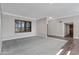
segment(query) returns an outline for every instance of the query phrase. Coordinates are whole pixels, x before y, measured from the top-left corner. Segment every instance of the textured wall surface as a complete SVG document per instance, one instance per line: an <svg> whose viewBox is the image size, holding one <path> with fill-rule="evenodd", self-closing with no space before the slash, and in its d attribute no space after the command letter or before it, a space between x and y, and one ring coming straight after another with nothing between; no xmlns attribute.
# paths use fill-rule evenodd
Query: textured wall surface
<svg viewBox="0 0 79 59"><path fill-rule="evenodd" d="M46 18L42 18L38 20L37 23L37 35L39 36L46 37L47 35L47 19Z"/></svg>
<svg viewBox="0 0 79 59"><path fill-rule="evenodd" d="M1 51L1 47L2 43L1 40L2 42L1 33L1 3L0 6L0 53Z"/></svg>
<svg viewBox="0 0 79 59"><path fill-rule="evenodd" d="M2 25L3 29L2 31L3 33L2 38L3 36L3 42L5 40L9 40L13 39L26 37L35 36L36 34L36 21L34 20L29 19L15 16L9 15L3 15ZM25 32L19 33L15 33L15 19L23 20L27 21L31 21L32 23L32 31L30 32Z"/></svg>

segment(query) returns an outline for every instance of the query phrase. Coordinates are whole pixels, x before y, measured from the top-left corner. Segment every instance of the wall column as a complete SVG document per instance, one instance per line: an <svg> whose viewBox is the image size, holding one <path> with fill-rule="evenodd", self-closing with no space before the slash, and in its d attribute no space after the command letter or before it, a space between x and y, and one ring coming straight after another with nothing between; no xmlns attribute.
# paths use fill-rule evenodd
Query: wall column
<svg viewBox="0 0 79 59"><path fill-rule="evenodd" d="M1 33L2 35L1 31L2 33L1 28L2 30L1 25L1 14L2 16L1 12L2 14L1 10L2 12L1 7L1 3L0 5L0 52L1 54L2 42L2 37Z"/></svg>

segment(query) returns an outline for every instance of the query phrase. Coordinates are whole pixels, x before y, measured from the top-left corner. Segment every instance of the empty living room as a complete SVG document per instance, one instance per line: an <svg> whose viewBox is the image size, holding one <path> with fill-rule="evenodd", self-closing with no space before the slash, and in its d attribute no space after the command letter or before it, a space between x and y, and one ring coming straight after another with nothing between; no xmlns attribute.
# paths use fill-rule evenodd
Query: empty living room
<svg viewBox="0 0 79 59"><path fill-rule="evenodd" d="M79 41L79 3L0 3L0 55L79 55L79 43L78 45Z"/></svg>

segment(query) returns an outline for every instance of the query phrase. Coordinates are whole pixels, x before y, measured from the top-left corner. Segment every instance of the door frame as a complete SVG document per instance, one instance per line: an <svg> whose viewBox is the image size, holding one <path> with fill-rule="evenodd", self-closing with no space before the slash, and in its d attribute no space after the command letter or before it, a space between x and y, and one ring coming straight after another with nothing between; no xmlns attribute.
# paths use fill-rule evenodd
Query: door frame
<svg viewBox="0 0 79 59"><path fill-rule="evenodd" d="M68 25L73 25L73 35L72 39L74 36L74 26L73 22L69 22L71 23L64 23L64 36L65 38L67 34L66 31L69 30L65 27Z"/></svg>

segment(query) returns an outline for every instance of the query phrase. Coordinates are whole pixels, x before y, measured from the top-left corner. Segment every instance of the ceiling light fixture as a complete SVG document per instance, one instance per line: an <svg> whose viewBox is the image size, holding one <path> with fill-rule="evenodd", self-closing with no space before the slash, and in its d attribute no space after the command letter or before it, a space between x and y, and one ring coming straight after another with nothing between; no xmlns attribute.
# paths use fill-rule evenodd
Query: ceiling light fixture
<svg viewBox="0 0 79 59"><path fill-rule="evenodd" d="M52 17L49 17L49 19L52 19Z"/></svg>

